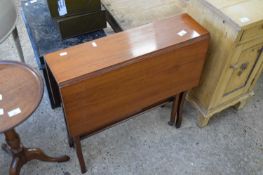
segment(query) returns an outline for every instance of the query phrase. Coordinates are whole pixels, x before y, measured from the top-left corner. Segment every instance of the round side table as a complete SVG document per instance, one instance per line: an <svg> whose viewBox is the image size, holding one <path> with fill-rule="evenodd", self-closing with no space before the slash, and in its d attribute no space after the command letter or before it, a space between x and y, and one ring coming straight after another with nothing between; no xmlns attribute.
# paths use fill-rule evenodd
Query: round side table
<svg viewBox="0 0 263 175"><path fill-rule="evenodd" d="M13 159L10 168L9 175L18 175L22 166L33 159L50 162L64 162L69 160L69 156L64 156L55 158L47 156L43 151L38 148L28 148L24 147L20 141L20 137L14 128L23 122L30 117L32 113L36 110L40 103L43 95L43 83L41 77L32 69L24 64L18 62L10 61L0 61L0 133L4 133L6 142L2 147L6 152L12 155Z"/></svg>

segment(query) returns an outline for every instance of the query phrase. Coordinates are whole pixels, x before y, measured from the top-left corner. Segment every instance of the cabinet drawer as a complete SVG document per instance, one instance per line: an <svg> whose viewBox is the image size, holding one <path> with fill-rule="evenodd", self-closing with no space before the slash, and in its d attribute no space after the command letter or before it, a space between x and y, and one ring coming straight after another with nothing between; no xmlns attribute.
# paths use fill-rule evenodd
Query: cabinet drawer
<svg viewBox="0 0 263 175"><path fill-rule="evenodd" d="M47 0L51 16L55 18L60 18L60 17L76 15L80 14L89 13L93 12L100 11L101 7L101 3L100 0Z"/></svg>
<svg viewBox="0 0 263 175"><path fill-rule="evenodd" d="M240 42L243 42L241 43L245 42L258 38L263 37L263 24L259 24L261 25L258 25L252 28L246 29L243 33L240 39Z"/></svg>
<svg viewBox="0 0 263 175"><path fill-rule="evenodd" d="M258 67L259 63L260 65L263 60L262 59L262 50L263 44L260 44L253 47L249 48L248 48L242 51L236 63L230 66L229 68L232 73L230 78L226 87L224 96L226 96L233 93L238 91L245 87L248 83L249 85L250 80L253 79L253 72L257 71Z"/></svg>
<svg viewBox="0 0 263 175"><path fill-rule="evenodd" d="M62 38L64 39L91 32L102 29L106 27L106 17L105 12L103 9L102 11L94 13L91 13L83 15L79 15L71 17L66 17L62 19L57 20L58 25L61 35Z"/></svg>

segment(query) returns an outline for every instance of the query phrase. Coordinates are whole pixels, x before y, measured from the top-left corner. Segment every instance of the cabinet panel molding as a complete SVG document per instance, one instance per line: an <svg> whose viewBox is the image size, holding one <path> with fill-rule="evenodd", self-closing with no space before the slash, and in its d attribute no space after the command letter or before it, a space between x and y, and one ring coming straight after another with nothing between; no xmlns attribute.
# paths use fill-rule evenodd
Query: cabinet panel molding
<svg viewBox="0 0 263 175"><path fill-rule="evenodd" d="M198 120L199 126L203 127L207 125L210 118L215 114L231 106L238 106L237 108L243 107L247 100L254 94L253 89L262 71L263 55L262 57L263 37L263 1L255 0L227 0L189 0L186 11L197 21L207 29L211 35L211 40L208 57L202 74L200 86L192 90L188 95L188 100L201 112Z"/></svg>

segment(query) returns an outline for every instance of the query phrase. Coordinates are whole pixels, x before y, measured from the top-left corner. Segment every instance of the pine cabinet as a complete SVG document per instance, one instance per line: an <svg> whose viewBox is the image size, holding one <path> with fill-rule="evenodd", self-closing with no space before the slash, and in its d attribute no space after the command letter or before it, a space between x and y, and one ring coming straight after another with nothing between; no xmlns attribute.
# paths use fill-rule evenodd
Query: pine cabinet
<svg viewBox="0 0 263 175"><path fill-rule="evenodd" d="M200 86L192 90L188 96L188 100L197 108L200 113L198 119L198 123L201 128L207 125L210 118L215 114L229 107L234 106L239 109L245 106L247 100L254 94L253 89L263 69L263 55L262 51L263 45L263 0L190 0L186 10L193 18L207 29L211 35L211 39L210 48L208 52L208 56L205 68L202 74Z"/></svg>

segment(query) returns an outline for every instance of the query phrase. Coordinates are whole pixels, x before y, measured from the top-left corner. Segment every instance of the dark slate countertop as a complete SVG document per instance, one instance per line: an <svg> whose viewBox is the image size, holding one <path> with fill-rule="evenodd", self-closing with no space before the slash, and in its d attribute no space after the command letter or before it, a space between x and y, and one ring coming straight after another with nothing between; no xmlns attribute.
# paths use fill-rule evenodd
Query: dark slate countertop
<svg viewBox="0 0 263 175"><path fill-rule="evenodd" d="M45 54L75 45L92 40L106 36L105 32L102 30L82 35L73 38L62 40L59 30L55 21L51 18L50 14L46 0L21 0L22 13L22 17L26 27L34 52L37 63L38 61L39 68L43 68L44 64L43 57Z"/></svg>

